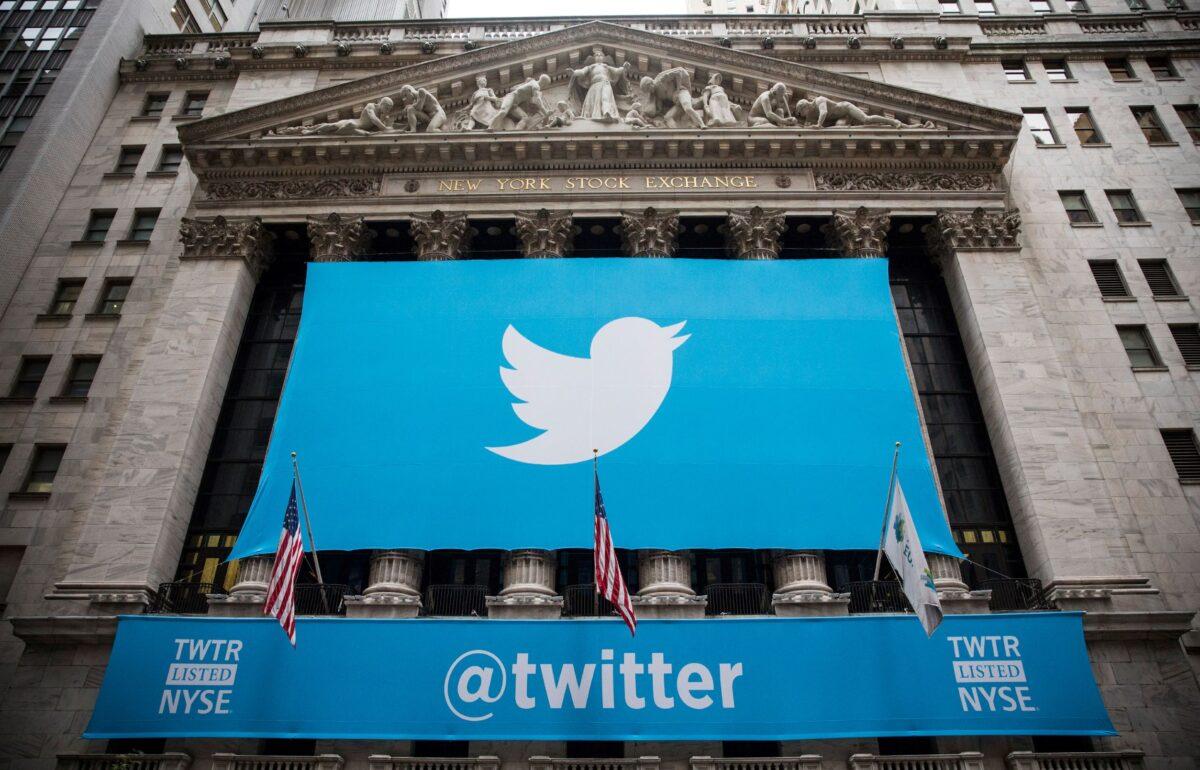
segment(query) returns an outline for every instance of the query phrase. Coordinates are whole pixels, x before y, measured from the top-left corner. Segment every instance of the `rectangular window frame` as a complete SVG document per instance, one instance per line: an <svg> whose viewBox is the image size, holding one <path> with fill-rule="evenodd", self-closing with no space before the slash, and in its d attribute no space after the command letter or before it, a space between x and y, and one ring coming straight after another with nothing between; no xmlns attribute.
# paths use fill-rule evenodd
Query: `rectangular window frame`
<svg viewBox="0 0 1200 770"><path fill-rule="evenodd" d="M1191 428L1159 429L1163 442L1177 473L1177 477L1181 484L1195 484L1200 483L1200 446L1197 442L1196 432Z"/></svg>
<svg viewBox="0 0 1200 770"><path fill-rule="evenodd" d="M1114 216L1119 225L1143 225L1148 224L1142 213L1135 197L1130 189L1105 189L1105 195Z"/></svg>
<svg viewBox="0 0 1200 770"><path fill-rule="evenodd" d="M161 209L136 209L133 216L127 236L126 242L139 243L148 243L151 239L161 215Z"/></svg>
<svg viewBox="0 0 1200 770"><path fill-rule="evenodd" d="M980 16L992 17L998 15L994 0L976 0L975 5L977 15Z"/></svg>
<svg viewBox="0 0 1200 770"><path fill-rule="evenodd" d="M1129 301L1134 299L1124 275L1117 260L1089 260L1088 263L1100 295L1104 301ZM1113 285L1119 283L1119 287Z"/></svg>
<svg viewBox="0 0 1200 770"><path fill-rule="evenodd" d="M67 376L64 380L60 398L67 399L86 399L94 382L102 357L98 355L78 355L73 357Z"/></svg>
<svg viewBox="0 0 1200 770"><path fill-rule="evenodd" d="M1152 297L1157 300L1186 300L1178 281L1166 259L1145 259L1137 261L1147 285L1150 289Z"/></svg>
<svg viewBox="0 0 1200 770"><path fill-rule="evenodd" d="M160 174L177 174L183 162L184 156L181 145L165 144L161 148L158 160L154 172Z"/></svg>
<svg viewBox="0 0 1200 770"><path fill-rule="evenodd" d="M1030 6L1034 14L1049 14L1054 12L1050 0L1030 0Z"/></svg>
<svg viewBox="0 0 1200 770"><path fill-rule="evenodd" d="M1064 58L1058 59L1043 59L1042 64L1047 76L1048 81L1053 82L1074 82L1075 80L1068 61Z"/></svg>
<svg viewBox="0 0 1200 770"><path fill-rule="evenodd" d="M1185 324L1170 324L1169 328L1178 350L1188 370L1195 371L1200 370L1200 324L1193 323Z"/></svg>
<svg viewBox="0 0 1200 770"><path fill-rule="evenodd" d="M1192 104L1172 105L1185 131L1194 143L1200 144L1200 105Z"/></svg>
<svg viewBox="0 0 1200 770"><path fill-rule="evenodd" d="M46 314L53 316L68 316L72 314L77 304L85 284L85 279L77 278L69 278L65 279L59 278L51 302Z"/></svg>
<svg viewBox="0 0 1200 770"><path fill-rule="evenodd" d="M116 317L122 314L124 305L128 300L128 296L132 283L132 278L108 278L105 282L96 307L94 315L108 317Z"/></svg>
<svg viewBox="0 0 1200 770"><path fill-rule="evenodd" d="M1131 105L1130 111L1137 125L1149 145L1171 145L1175 144L1153 105Z"/></svg>
<svg viewBox="0 0 1200 770"><path fill-rule="evenodd" d="M49 367L51 360L51 356L45 355L26 355L21 357L13 379L10 385L7 398L15 400L32 400L36 399Z"/></svg>
<svg viewBox="0 0 1200 770"><path fill-rule="evenodd" d="M1116 326L1119 338L1130 362L1131 370L1136 371L1161 371L1165 369L1162 360L1147 326L1143 324L1124 324Z"/></svg>
<svg viewBox="0 0 1200 770"><path fill-rule="evenodd" d="M1006 78L1007 82L1011 83L1028 82L1033 82L1026 63L1023 59L1006 59L1001 61L1001 66Z"/></svg>
<svg viewBox="0 0 1200 770"><path fill-rule="evenodd" d="M187 91L180 108L179 117L190 118L197 118L202 117L203 112L206 107L210 92L208 91Z"/></svg>
<svg viewBox="0 0 1200 770"><path fill-rule="evenodd" d="M81 240L88 243L102 243L107 239L117 212L113 209L92 209Z"/></svg>
<svg viewBox="0 0 1200 770"><path fill-rule="evenodd" d="M1094 226L1100 224L1090 203L1085 190L1063 190L1058 193L1069 222L1073 226ZM1074 201L1068 198L1076 198L1080 205L1073 207L1067 204Z"/></svg>
<svg viewBox="0 0 1200 770"><path fill-rule="evenodd" d="M112 172L115 174L127 174L131 175L135 173L137 169L145 150L145 146L141 145L135 145L133 146L123 146L119 148L117 160Z"/></svg>
<svg viewBox="0 0 1200 770"><path fill-rule="evenodd" d="M1175 191L1186 214L1193 225L1200 225L1200 188L1176 188Z"/></svg>
<svg viewBox="0 0 1200 770"><path fill-rule="evenodd" d="M1090 108L1086 107L1065 107L1065 112L1071 120L1072 129L1080 145L1085 147L1109 146ZM1080 129L1079 123L1081 119L1086 119L1088 126Z"/></svg>
<svg viewBox="0 0 1200 770"><path fill-rule="evenodd" d="M1064 147L1059 139L1048 112L1045 108L1027 108L1022 110L1026 126L1037 147Z"/></svg>
<svg viewBox="0 0 1200 770"><path fill-rule="evenodd" d="M33 496L48 497L53 491L53 487L65 455L66 445L60 444L36 444L21 490L22 494Z"/></svg>
<svg viewBox="0 0 1200 770"><path fill-rule="evenodd" d="M1132 82L1138 80L1127 57L1109 57L1104 59L1104 63L1111 79L1115 82Z"/></svg>
<svg viewBox="0 0 1200 770"><path fill-rule="evenodd" d="M1177 80L1181 79L1175 66L1171 58L1165 54L1161 56L1147 56L1145 60L1156 80Z"/></svg>
<svg viewBox="0 0 1200 770"><path fill-rule="evenodd" d="M146 117L157 118L163 115L171 94L167 92L149 92L144 96L140 117Z"/></svg>

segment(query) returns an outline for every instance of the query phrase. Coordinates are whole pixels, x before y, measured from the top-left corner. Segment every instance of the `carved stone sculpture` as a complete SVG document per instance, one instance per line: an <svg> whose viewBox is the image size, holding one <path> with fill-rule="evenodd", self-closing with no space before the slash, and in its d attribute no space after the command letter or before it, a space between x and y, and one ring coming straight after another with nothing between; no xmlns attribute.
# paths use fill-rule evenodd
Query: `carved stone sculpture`
<svg viewBox="0 0 1200 770"><path fill-rule="evenodd" d="M537 211L516 211L516 231L521 241L523 256L527 258L543 258L567 256L573 245L573 220L570 212L549 211L545 208Z"/></svg>
<svg viewBox="0 0 1200 770"><path fill-rule="evenodd" d="M184 248L182 258L187 259L243 259L257 279L268 265L272 256L271 249L273 235L264 229L261 218L227 219L221 215L213 218L182 218L180 226L180 239Z"/></svg>
<svg viewBox="0 0 1200 770"><path fill-rule="evenodd" d="M768 90L761 93L755 100L751 108L748 120L750 127L789 127L797 125L797 119L792 116L789 106L791 92L784 83L775 83Z"/></svg>
<svg viewBox="0 0 1200 770"><path fill-rule="evenodd" d="M468 231L468 221L465 213L458 212L446 213L440 210L436 210L427 215L415 214L411 215L410 228L414 243L417 259L421 261L441 261L458 259L465 249L465 241Z"/></svg>
<svg viewBox="0 0 1200 770"><path fill-rule="evenodd" d="M616 91L624 91L631 66L628 62L622 67L612 66L611 60L598 45L582 69L573 70L568 83L568 91L574 113L580 118L612 123L620 120L616 99Z"/></svg>
<svg viewBox="0 0 1200 770"><path fill-rule="evenodd" d="M785 219L781 210L767 210L756 206L747 210L731 210L728 219L728 232L733 250L738 259L758 260L777 259L780 251L780 238L785 226Z"/></svg>
<svg viewBox="0 0 1200 770"><path fill-rule="evenodd" d="M702 129L706 127L703 117L695 107L691 91L691 73L683 67L675 67L662 72L653 78L646 76L641 79L640 86L641 96L640 100L642 117L658 125L674 128L692 127Z"/></svg>
<svg viewBox="0 0 1200 770"><path fill-rule="evenodd" d="M326 216L309 216L307 220L307 230L311 245L311 257L313 262L327 262L352 261L364 254L370 242L372 235L365 225L364 217L346 216L334 212Z"/></svg>
<svg viewBox="0 0 1200 770"><path fill-rule="evenodd" d="M488 85L486 76L481 75L476 78L476 89L471 95L468 107L456 116L455 125L456 130L465 130L486 129L492 124L499 110L502 101Z"/></svg>
<svg viewBox="0 0 1200 770"><path fill-rule="evenodd" d="M560 100L556 105L554 110L546 121L545 126L550 128L557 127L563 127L571 125L574 121L576 116L570 107L568 102L564 100Z"/></svg>
<svg viewBox="0 0 1200 770"><path fill-rule="evenodd" d="M652 124L647 121L641 112L643 108L641 102L635 100L623 119L623 123L630 126L635 130L653 127Z"/></svg>
<svg viewBox="0 0 1200 770"><path fill-rule="evenodd" d="M735 126L741 122L737 114L740 110L736 105L732 105L722 85L723 77L720 73L713 73L710 78L707 85L700 96L703 103L705 122L710 126L721 127Z"/></svg>
<svg viewBox="0 0 1200 770"><path fill-rule="evenodd" d="M679 228L678 211L661 211L651 207L641 212L623 212L621 222L618 228L627 257L672 257L676 251Z"/></svg>
<svg viewBox="0 0 1200 770"><path fill-rule="evenodd" d="M551 82L548 75L542 74L536 79L530 78L517 86L504 96L493 120L489 127L489 131L503 130L510 119L514 121L516 130L534 129L543 124L550 114L542 98L542 89L548 88Z"/></svg>
<svg viewBox="0 0 1200 770"><path fill-rule="evenodd" d="M379 101L366 104L357 118L347 119L324 123L279 128L269 131L267 135L284 136L336 135L349 136L363 136L393 130L396 117L393 100L389 97L383 97Z"/></svg>
<svg viewBox="0 0 1200 770"><path fill-rule="evenodd" d="M934 128L932 123L913 125L907 124L895 118L878 115L869 115L863 109L848 101L835 101L823 96L816 96L811 99L801 98L796 105L796 114L804 127L822 128L836 126L882 125L894 128Z"/></svg>
<svg viewBox="0 0 1200 770"><path fill-rule="evenodd" d="M1020 249L1018 241L1021 223L1018 209L1008 209L1001 211L989 211L981 208L968 212L942 210L938 212L933 223L923 229L931 252L943 258L960 249Z"/></svg>
<svg viewBox="0 0 1200 770"><path fill-rule="evenodd" d="M831 222L822 228L831 247L839 250L847 257L883 257L887 248L887 233L890 226L890 215L885 212L874 211L862 206L852 211L840 210L834 212Z"/></svg>
<svg viewBox="0 0 1200 770"><path fill-rule="evenodd" d="M415 133L419 131L434 132L441 130L447 119L446 113L435 96L426 89L405 85L400 88L398 95L401 114L409 132Z"/></svg>

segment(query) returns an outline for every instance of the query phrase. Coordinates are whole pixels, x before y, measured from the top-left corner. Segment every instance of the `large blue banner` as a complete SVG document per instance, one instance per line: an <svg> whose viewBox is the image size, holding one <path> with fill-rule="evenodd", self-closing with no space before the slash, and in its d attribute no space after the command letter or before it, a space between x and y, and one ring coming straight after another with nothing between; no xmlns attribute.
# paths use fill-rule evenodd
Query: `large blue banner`
<svg viewBox="0 0 1200 770"><path fill-rule="evenodd" d="M591 547L591 460L596 449L609 513L621 547L875 549L878 543L894 442L903 441L899 474L926 550L957 555L937 494L901 349L884 259L740 262L719 260L558 259L310 265L301 327L259 488L232 557L275 551L292 477L290 453L296 450L315 535L321 549Z"/></svg>
<svg viewBox="0 0 1200 770"><path fill-rule="evenodd" d="M689 740L842 738L889 735L1114 734L1087 662L1079 613L947 616L931 639L912 615L790 619L779 618L641 622L635 639L617 620L536 621L300 619L294 650L274 619L122 617L87 739L155 736L517 740Z"/></svg>

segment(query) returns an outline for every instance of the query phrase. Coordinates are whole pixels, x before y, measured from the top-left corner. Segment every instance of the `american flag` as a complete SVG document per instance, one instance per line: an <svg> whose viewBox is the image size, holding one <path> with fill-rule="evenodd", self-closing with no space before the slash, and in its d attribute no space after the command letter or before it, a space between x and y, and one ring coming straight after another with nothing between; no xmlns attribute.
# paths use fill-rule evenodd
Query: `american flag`
<svg viewBox="0 0 1200 770"><path fill-rule="evenodd" d="M296 495L296 484L293 480L291 494L285 514L280 538L269 583L266 601L263 610L264 614L276 617L287 635L291 644L295 647L295 599L294 590L295 578L303 557L303 543L299 528L299 519Z"/></svg>
<svg viewBox="0 0 1200 770"><path fill-rule="evenodd" d="M631 635L635 634L636 620L630 596L620 569L614 544L602 497L598 475L598 470L595 470L595 518L594 555L595 581L598 593L610 602L629 628Z"/></svg>

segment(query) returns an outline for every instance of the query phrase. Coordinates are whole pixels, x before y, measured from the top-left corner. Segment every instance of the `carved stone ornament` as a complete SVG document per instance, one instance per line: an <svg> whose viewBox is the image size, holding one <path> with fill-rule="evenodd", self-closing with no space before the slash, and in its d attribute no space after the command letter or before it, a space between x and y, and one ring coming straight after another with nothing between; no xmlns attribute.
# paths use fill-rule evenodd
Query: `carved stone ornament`
<svg viewBox="0 0 1200 770"><path fill-rule="evenodd" d="M1021 226L1020 214L1017 209L1008 209L1001 211L993 211L977 208L970 212L941 210L937 214L933 223L923 229L931 251L938 256L947 256L956 251L966 249L986 249L991 250L1020 249L1018 238Z"/></svg>
<svg viewBox="0 0 1200 770"><path fill-rule="evenodd" d="M728 218L728 232L734 253L738 259L758 260L777 259L780 251L780 238L785 226L784 214L778 210L767 210L757 206L744 210L730 210Z"/></svg>
<svg viewBox="0 0 1200 770"><path fill-rule="evenodd" d="M627 257L672 257L677 249L677 240L680 225L678 211L661 211L651 207L641 212L622 212L622 221L618 227Z"/></svg>
<svg viewBox="0 0 1200 770"><path fill-rule="evenodd" d="M807 128L847 127L877 125L900 129L933 129L937 126L931 121L916 123L906 123L898 119L886 116L868 114L865 110L849 101L835 101L823 96L818 95L811 98L802 98L795 104L795 115L801 126Z"/></svg>
<svg viewBox="0 0 1200 770"><path fill-rule="evenodd" d="M184 248L182 258L191 260L210 259L243 259L257 279L268 265L271 257L271 246L274 236L264 229L261 218L227 219L221 215L213 218L182 218L180 225L180 239Z"/></svg>
<svg viewBox="0 0 1200 770"><path fill-rule="evenodd" d="M334 212L326 216L309 216L307 220L307 230L311 245L311 257L313 262L329 262L352 261L365 254L373 234L365 227L364 218L359 216L347 216Z"/></svg>
<svg viewBox="0 0 1200 770"><path fill-rule="evenodd" d="M209 182L205 188L207 199L215 201L246 200L277 200L357 198L378 196L381 188L381 179L377 177L370 178L352 177L312 177L284 180L238 180Z"/></svg>
<svg viewBox="0 0 1200 770"><path fill-rule="evenodd" d="M516 211L516 231L521 240L523 256L529 258L563 257L570 253L573 245L573 220L570 212L549 211L545 208L537 211Z"/></svg>
<svg viewBox="0 0 1200 770"><path fill-rule="evenodd" d="M846 257L883 257L887 248L886 236L890 225L890 215L885 212L875 211L861 207L854 211L840 210L834 212L831 222L822 228L832 248L839 249Z"/></svg>
<svg viewBox="0 0 1200 770"><path fill-rule="evenodd" d="M927 174L915 173L834 172L815 174L816 189L826 191L870 191L874 190L905 191L991 191L996 189L995 179L989 174L955 173L937 173Z"/></svg>
<svg viewBox="0 0 1200 770"><path fill-rule="evenodd" d="M466 214L459 212L446 213L440 210L436 210L429 214L415 214L411 216L410 231L412 235L418 261L441 261L458 259L463 254L468 228L468 220Z"/></svg>

